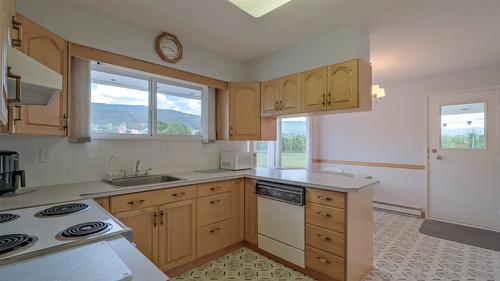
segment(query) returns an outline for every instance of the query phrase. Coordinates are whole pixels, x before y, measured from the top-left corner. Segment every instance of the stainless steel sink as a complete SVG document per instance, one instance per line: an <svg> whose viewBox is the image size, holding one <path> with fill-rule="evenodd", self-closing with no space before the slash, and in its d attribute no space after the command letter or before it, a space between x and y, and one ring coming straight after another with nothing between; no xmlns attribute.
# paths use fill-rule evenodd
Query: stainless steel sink
<svg viewBox="0 0 500 281"><path fill-rule="evenodd" d="M161 183L165 183L186 180L184 179L168 175L152 175L148 176L137 176L133 177L119 178L111 180L103 180L117 188L148 185Z"/></svg>

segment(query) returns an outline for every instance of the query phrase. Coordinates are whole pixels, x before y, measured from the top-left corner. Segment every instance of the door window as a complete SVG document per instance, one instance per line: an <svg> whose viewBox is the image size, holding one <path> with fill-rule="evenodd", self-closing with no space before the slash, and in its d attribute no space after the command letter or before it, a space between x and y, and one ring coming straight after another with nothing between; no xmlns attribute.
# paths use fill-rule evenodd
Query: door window
<svg viewBox="0 0 500 281"><path fill-rule="evenodd" d="M441 142L440 146L444 149L485 149L485 103L471 103L467 104L445 105L441 106Z"/></svg>

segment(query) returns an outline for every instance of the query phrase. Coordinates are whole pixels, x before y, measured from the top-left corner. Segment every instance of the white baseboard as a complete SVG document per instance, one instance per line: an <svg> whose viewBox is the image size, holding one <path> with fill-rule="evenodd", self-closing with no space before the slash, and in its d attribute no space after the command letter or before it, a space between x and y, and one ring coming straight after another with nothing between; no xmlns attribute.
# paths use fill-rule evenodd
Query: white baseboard
<svg viewBox="0 0 500 281"><path fill-rule="evenodd" d="M399 205L390 203L375 201L373 203L373 209L378 210L392 212L407 215L415 216L421 218L425 218L425 213L423 209L414 207Z"/></svg>

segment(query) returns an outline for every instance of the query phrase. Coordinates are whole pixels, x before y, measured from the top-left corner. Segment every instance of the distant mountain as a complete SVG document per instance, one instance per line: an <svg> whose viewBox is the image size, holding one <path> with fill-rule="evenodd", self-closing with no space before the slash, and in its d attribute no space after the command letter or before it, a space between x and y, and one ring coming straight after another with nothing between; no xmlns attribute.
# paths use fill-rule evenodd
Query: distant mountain
<svg viewBox="0 0 500 281"><path fill-rule="evenodd" d="M114 126L118 126L123 123L126 123L128 129L132 129L141 130L148 127L148 109L146 106L138 105L122 105L98 103L92 103L91 111L92 123L100 127L105 126L110 123ZM188 127L196 130L200 130L200 123L201 117L196 115L184 113L179 111L164 109L158 109L157 116L158 120L171 123L180 123L184 124Z"/></svg>
<svg viewBox="0 0 500 281"><path fill-rule="evenodd" d="M284 121L282 125L281 131L283 135L297 135L304 134L305 128L305 122L303 121Z"/></svg>

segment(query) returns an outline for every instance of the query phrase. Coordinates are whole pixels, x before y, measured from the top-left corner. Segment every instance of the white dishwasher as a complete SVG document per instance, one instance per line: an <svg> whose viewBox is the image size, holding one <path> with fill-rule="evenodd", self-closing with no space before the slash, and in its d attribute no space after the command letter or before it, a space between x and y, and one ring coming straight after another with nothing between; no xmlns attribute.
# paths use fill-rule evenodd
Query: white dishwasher
<svg viewBox="0 0 500 281"><path fill-rule="evenodd" d="M305 231L304 188L300 186L288 185L262 181L257 181L256 188L258 199L258 247L274 255L303 268L305 267L304 256L305 240L304 242Z"/></svg>

